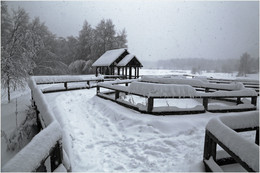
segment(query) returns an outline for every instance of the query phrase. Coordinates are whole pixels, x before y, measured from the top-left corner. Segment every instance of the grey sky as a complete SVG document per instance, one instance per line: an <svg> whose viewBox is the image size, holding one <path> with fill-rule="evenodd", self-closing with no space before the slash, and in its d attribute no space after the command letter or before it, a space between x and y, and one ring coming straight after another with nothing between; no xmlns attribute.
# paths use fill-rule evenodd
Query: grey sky
<svg viewBox="0 0 260 173"><path fill-rule="evenodd" d="M9 7L15 9L19 6L23 8L29 13L32 18L39 16L42 22L43 20L50 31L59 36L66 37L71 35L77 36L82 27L84 20L87 20L94 28L101 20L111 18L117 30L126 29L128 42L129 51L134 54L139 58L145 60L152 60L178 58L196 57L211 58L216 59L221 58L239 58L243 52L247 52L254 57L258 57L259 53L259 2L248 2L236 1L226 2L200 1L196 2L192 1L173 1L165 0L157 1L153 0L123 1L58 1L54 2L48 1L34 1L28 2L24 1L16 2L11 1L7 3Z"/></svg>

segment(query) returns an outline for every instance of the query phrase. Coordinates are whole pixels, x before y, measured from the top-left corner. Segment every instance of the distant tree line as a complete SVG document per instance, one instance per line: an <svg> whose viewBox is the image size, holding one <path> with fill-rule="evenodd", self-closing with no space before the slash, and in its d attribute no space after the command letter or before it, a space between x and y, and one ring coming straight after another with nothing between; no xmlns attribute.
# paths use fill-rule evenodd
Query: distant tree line
<svg viewBox="0 0 260 173"><path fill-rule="evenodd" d="M182 70L190 70L194 74L198 73L198 74L202 72L200 71L214 72L219 73L217 72L228 73L237 73L237 76L246 76L246 74L254 73L258 73L259 71L259 58L252 58L248 53L244 53L240 58L241 59L236 58L224 59L216 59L194 58L173 59L165 60L160 60L156 63L152 64L148 63L146 67L156 68Z"/></svg>
<svg viewBox="0 0 260 173"><path fill-rule="evenodd" d="M49 31L48 27L44 23L40 21L39 17L30 20L28 13L24 9L20 8L13 10L11 14L9 14L7 4L1 0L1 76L2 88L7 89L9 102L10 100L10 92L11 90L23 85L29 75L49 75L72 74L85 74L94 73L90 65L107 50L127 47L127 37L125 28L121 31L117 32L111 19L101 20L98 25L94 28L85 20L83 26L79 33L78 37L70 36L66 38L58 37Z"/></svg>

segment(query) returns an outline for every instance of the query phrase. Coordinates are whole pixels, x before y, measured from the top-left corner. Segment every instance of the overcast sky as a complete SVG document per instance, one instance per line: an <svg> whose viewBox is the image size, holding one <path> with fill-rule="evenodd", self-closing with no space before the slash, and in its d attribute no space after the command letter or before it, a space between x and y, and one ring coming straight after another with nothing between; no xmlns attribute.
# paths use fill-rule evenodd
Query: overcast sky
<svg viewBox="0 0 260 173"><path fill-rule="evenodd" d="M143 60L153 60L177 58L197 57L217 59L232 58L239 58L244 52L248 52L252 57L258 57L259 53L259 1L251 2L233 1L229 2L183 1L175 1L165 0L157 1L153 0L123 1L113 1L109 0L103 1L97 1L30 1L32 2L20 1L16 2L10 1L7 3L9 7L15 9L19 6L25 9L30 14L31 18L39 16L42 21L48 26L49 30L58 36L66 37L72 35L77 37L85 19L95 28L101 19L112 19L117 31L125 28L127 32L128 46L130 52Z"/></svg>

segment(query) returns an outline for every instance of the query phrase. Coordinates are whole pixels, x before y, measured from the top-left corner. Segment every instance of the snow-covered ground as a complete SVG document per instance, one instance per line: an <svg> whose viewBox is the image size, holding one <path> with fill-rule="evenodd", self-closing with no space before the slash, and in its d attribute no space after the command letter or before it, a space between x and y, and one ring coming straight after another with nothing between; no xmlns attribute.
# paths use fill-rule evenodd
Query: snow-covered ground
<svg viewBox="0 0 260 173"><path fill-rule="evenodd" d="M210 118L228 114L226 113L218 114L208 113L192 115L158 116L143 114L119 105L108 100L105 100L95 96L96 88L91 89L45 94L47 100L58 121L63 129L63 140L64 146L68 152L72 166L72 171L136 171L168 171L172 172L183 171L204 171L204 167L202 162L205 130L205 127ZM15 128L15 99L9 104L2 100L1 121L1 129L8 133ZM18 116L22 117L22 113L30 102L30 91L26 89L23 96L17 94L18 102ZM142 69L140 72L141 76L146 74L153 75L184 74L188 74L188 71L155 70L150 70ZM4 139L1 137L1 154L2 166L16 153L6 152ZM234 79L236 77L228 74L212 76L211 74L202 74L203 76ZM247 78L258 80L258 74ZM187 107L191 105L183 105L180 101L178 107ZM226 166L224 170L231 170L235 167ZM244 134L251 139L254 134ZM192 99L187 102L196 105ZM236 115L239 113L228 113L230 115Z"/></svg>

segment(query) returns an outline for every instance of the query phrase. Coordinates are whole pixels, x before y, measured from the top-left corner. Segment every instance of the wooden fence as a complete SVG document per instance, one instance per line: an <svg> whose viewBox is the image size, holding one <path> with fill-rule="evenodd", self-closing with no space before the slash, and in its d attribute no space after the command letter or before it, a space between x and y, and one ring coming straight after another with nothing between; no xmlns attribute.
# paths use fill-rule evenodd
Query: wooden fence
<svg viewBox="0 0 260 173"><path fill-rule="evenodd" d="M35 81L31 77L29 81L29 86L31 90L32 95L32 103L35 109L37 118L37 125L40 131L28 144L9 161L5 164L1 170L4 172L44 172L49 171L53 172L58 170L63 172L66 171L71 172L71 167L69 162L65 151L62 147L62 130L59 124L55 118L51 110L49 110L47 102L42 92L37 86ZM50 167L46 167L46 161L50 161L49 162Z"/></svg>
<svg viewBox="0 0 260 173"><path fill-rule="evenodd" d="M237 163L241 165L246 171L253 172L259 172L259 154L258 156L259 151L259 127L258 120L259 112L254 112L257 118L253 119L252 116L247 118L247 120L244 118L243 122L239 122L243 126L235 128L229 127L220 121L209 122L206 129L205 135L204 148L203 161L207 172L221 172L223 171L220 166ZM255 144L258 145L257 147L253 144L248 141L246 141L239 136L238 132L247 132L250 131L255 131ZM214 126L219 124L219 127L213 130L209 130L210 126ZM255 121L255 125L249 125L245 126L246 122L244 122L249 120L248 124L252 124L251 120ZM217 150L217 145L219 145L223 150ZM234 119L238 118L235 116L231 118ZM225 136L229 138L227 141L225 138ZM233 148L237 148L241 151L239 151ZM239 116L241 117L244 116L246 117L246 115ZM252 156L256 156L255 158ZM225 131L224 133L223 128Z"/></svg>
<svg viewBox="0 0 260 173"><path fill-rule="evenodd" d="M101 97L105 99L108 99L126 107L136 110L142 113L146 113L158 115L175 114L185 114L204 113L205 111L214 112L230 112L247 111L256 110L257 100L257 95L243 95L235 94L237 95L232 94L228 95L227 94L221 95L216 95L216 96L208 94L209 95L203 95L203 94L191 97L189 96L150 96L148 97L144 95L135 93L129 93L127 88L128 87L103 84L99 84L97 87L97 96ZM154 100L157 99L200 99L204 100L202 102L203 108L191 109L182 109L167 111L159 110L161 111L156 111L154 108ZM238 104L236 105L241 104L241 98L251 98L251 104L255 106L251 107L240 107L242 108L237 107L225 109L220 109L222 108L215 109L209 108L208 104L210 99L230 99L235 98L236 100L234 101ZM130 95L128 94L139 96L148 99L148 103L146 108L142 108L137 106L130 103L128 103L119 99L120 93L125 93L123 94ZM101 93L99 88L105 88L111 90L113 90L109 92L105 92ZM114 93L114 97L109 96L109 95ZM128 85L129 81L125 84Z"/></svg>

